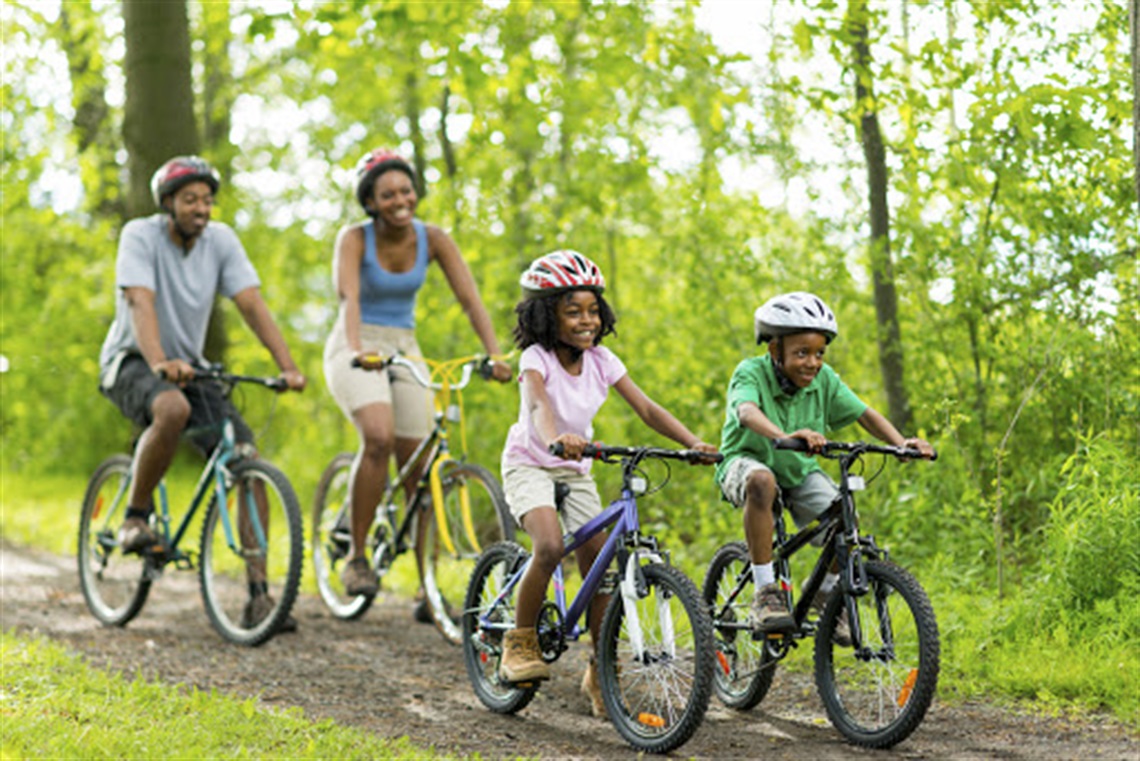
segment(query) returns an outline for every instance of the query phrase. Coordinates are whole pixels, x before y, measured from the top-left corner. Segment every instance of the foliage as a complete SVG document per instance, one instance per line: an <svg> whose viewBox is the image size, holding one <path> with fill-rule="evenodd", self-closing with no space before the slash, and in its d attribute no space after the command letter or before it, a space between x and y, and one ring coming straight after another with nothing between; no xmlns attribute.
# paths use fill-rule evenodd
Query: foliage
<svg viewBox="0 0 1140 761"><path fill-rule="evenodd" d="M406 738L377 738L362 731L340 727L329 720L311 721L298 709L267 711L255 699L241 700L188 687L171 690L170 686L94 669L53 643L3 632L0 636L0 658L4 662L3 679L4 722L0 723L0 748L5 758L102 758L169 757L192 758L347 758L398 759L449 758L411 745Z"/></svg>

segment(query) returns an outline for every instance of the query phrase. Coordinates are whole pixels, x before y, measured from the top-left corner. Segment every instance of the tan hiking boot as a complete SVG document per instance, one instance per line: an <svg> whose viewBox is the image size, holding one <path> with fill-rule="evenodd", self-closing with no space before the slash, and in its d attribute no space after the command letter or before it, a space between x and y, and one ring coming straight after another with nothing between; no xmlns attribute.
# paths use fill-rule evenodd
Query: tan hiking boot
<svg viewBox="0 0 1140 761"><path fill-rule="evenodd" d="M848 647L852 646L852 640L846 605L841 608L832 636L832 642L836 645L842 647ZM810 613L817 619L821 617L830 594L819 590L814 596L809 606Z"/></svg>
<svg viewBox="0 0 1140 761"><path fill-rule="evenodd" d="M749 613L750 625L754 632L762 633L789 632L795 628L795 621L788 608L785 595L778 583L772 583L764 586L754 593Z"/></svg>
<svg viewBox="0 0 1140 761"><path fill-rule="evenodd" d="M589 699L592 716L600 718L606 718L607 714L597 672L596 659L591 655L581 683L581 692Z"/></svg>
<svg viewBox="0 0 1140 761"><path fill-rule="evenodd" d="M351 560L344 568L341 573L341 580L347 595L373 597L378 593L379 585L376 574L366 558L359 557Z"/></svg>
<svg viewBox="0 0 1140 761"><path fill-rule="evenodd" d="M526 682L550 679L550 668L542 659L538 643L536 631L533 627L511 629L506 632L503 639L503 652L499 667L499 675L502 680L510 683Z"/></svg>

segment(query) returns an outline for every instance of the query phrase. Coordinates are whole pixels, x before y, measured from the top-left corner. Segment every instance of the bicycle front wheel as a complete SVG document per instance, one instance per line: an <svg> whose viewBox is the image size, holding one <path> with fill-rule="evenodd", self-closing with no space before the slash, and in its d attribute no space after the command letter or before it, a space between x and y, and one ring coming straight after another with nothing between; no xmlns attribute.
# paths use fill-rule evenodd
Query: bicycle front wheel
<svg viewBox="0 0 1140 761"><path fill-rule="evenodd" d="M437 514L424 495L420 508L429 511L416 534L416 556L425 598L434 624L448 641L460 645L463 637L460 613L452 606L463 598L476 563L483 550L496 542L512 539L514 523L497 479L486 469L478 465L449 459L440 468L443 502L443 524L437 518Z"/></svg>
<svg viewBox="0 0 1140 761"><path fill-rule="evenodd" d="M462 620L464 660L470 680L476 695L485 706L497 713L514 714L530 703L538 689L537 684L527 687L504 683L499 678L498 669L503 653L502 643L505 632L515 627L515 591L498 599L509 581L525 563L528 553L512 541L493 544L481 556L472 575L465 597Z"/></svg>
<svg viewBox="0 0 1140 761"><path fill-rule="evenodd" d="M726 706L741 710L749 710L761 702L771 687L776 670L776 661L763 639L754 640L749 623L749 609L754 590L750 558L744 542L732 542L718 549L711 562L703 586L703 598L711 611L717 661L713 686L718 697Z"/></svg>
<svg viewBox="0 0 1140 761"><path fill-rule="evenodd" d="M253 646L262 644L274 635L289 616L297 594L302 569L303 539L299 504L292 487L284 474L275 467L261 460L244 460L232 466L233 484L229 488L225 505L220 504L215 493L205 517L201 542L200 571L201 591L208 616L215 629L226 639L237 644Z"/></svg>
<svg viewBox="0 0 1140 761"><path fill-rule="evenodd" d="M339 575L351 554L351 491L353 454L339 453L327 467L318 484L311 517L311 554L320 596L333 615L341 619L352 620L361 617L370 607L374 598L366 595L351 596L346 593Z"/></svg>
<svg viewBox="0 0 1140 761"><path fill-rule="evenodd" d="M852 599L840 594L832 595L822 614L815 640L815 666L817 686L832 724L852 743L871 748L889 748L907 738L921 723L934 697L940 665L940 644L935 616L927 595L911 574L891 562L868 561L865 566L870 587L869 593ZM855 646L845 648L832 642L835 626L849 599L854 600L858 618L850 623Z"/></svg>
<svg viewBox="0 0 1140 761"><path fill-rule="evenodd" d="M666 753L685 743L702 723L712 691L715 657L712 629L706 607L693 583L676 568L657 563L638 569L644 580L644 594L639 593L634 600L625 599L620 592L613 595L603 618L598 659L599 678L608 715L622 737L634 747L647 752Z"/></svg>
<svg viewBox="0 0 1140 761"><path fill-rule="evenodd" d="M100 621L109 625L124 626L138 614L146 601L152 583L147 572L147 562L142 554L123 554L118 550L117 530L125 517L131 473L131 458L123 453L107 459L96 469L87 486L81 510L77 554L80 585L89 610Z"/></svg>

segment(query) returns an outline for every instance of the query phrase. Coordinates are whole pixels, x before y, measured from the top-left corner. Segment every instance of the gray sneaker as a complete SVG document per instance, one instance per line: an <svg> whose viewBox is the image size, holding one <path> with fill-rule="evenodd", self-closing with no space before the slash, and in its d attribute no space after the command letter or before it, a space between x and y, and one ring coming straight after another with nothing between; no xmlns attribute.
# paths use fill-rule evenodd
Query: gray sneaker
<svg viewBox="0 0 1140 761"><path fill-rule="evenodd" d="M161 544L158 536L145 519L138 517L128 517L122 525L118 533L118 540L120 551L124 554L140 553L153 547Z"/></svg>
<svg viewBox="0 0 1140 761"><path fill-rule="evenodd" d="M848 647L852 646L852 641L846 606L842 606L841 610L832 635L832 642L836 645L842 647ZM809 606L810 613L817 619L821 617L831 593L825 593L820 589L813 598Z"/></svg>
<svg viewBox="0 0 1140 761"><path fill-rule="evenodd" d="M379 592L379 584L375 573L366 559L361 557L351 560L342 570L341 579L347 595L373 597Z"/></svg>
<svg viewBox="0 0 1140 761"><path fill-rule="evenodd" d="M785 595L778 583L771 583L762 587L754 593L749 612L749 622L753 631L759 633L789 632L795 630L795 621L788 608Z"/></svg>
<svg viewBox="0 0 1140 761"><path fill-rule="evenodd" d="M266 618L271 612L276 604L272 597L267 594L257 594L249 599L243 611L241 622L242 628L249 629L253 628ZM291 615L287 615L277 629L277 633L290 633L297 631L297 622Z"/></svg>

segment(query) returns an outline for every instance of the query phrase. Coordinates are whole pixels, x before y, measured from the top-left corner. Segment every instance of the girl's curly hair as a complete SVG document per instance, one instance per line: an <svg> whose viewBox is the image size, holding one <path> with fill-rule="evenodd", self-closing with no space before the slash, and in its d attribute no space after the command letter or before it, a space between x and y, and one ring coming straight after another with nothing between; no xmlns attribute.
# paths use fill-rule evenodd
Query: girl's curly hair
<svg viewBox="0 0 1140 761"><path fill-rule="evenodd" d="M513 330L513 337L518 349L522 350L536 343L549 351L554 351L559 344L557 335L558 329L557 302L561 299L566 299L575 289L522 299L516 306L517 323ZM594 346L599 345L605 336L615 333L616 316L603 295L595 293L597 297L601 327L594 339Z"/></svg>

